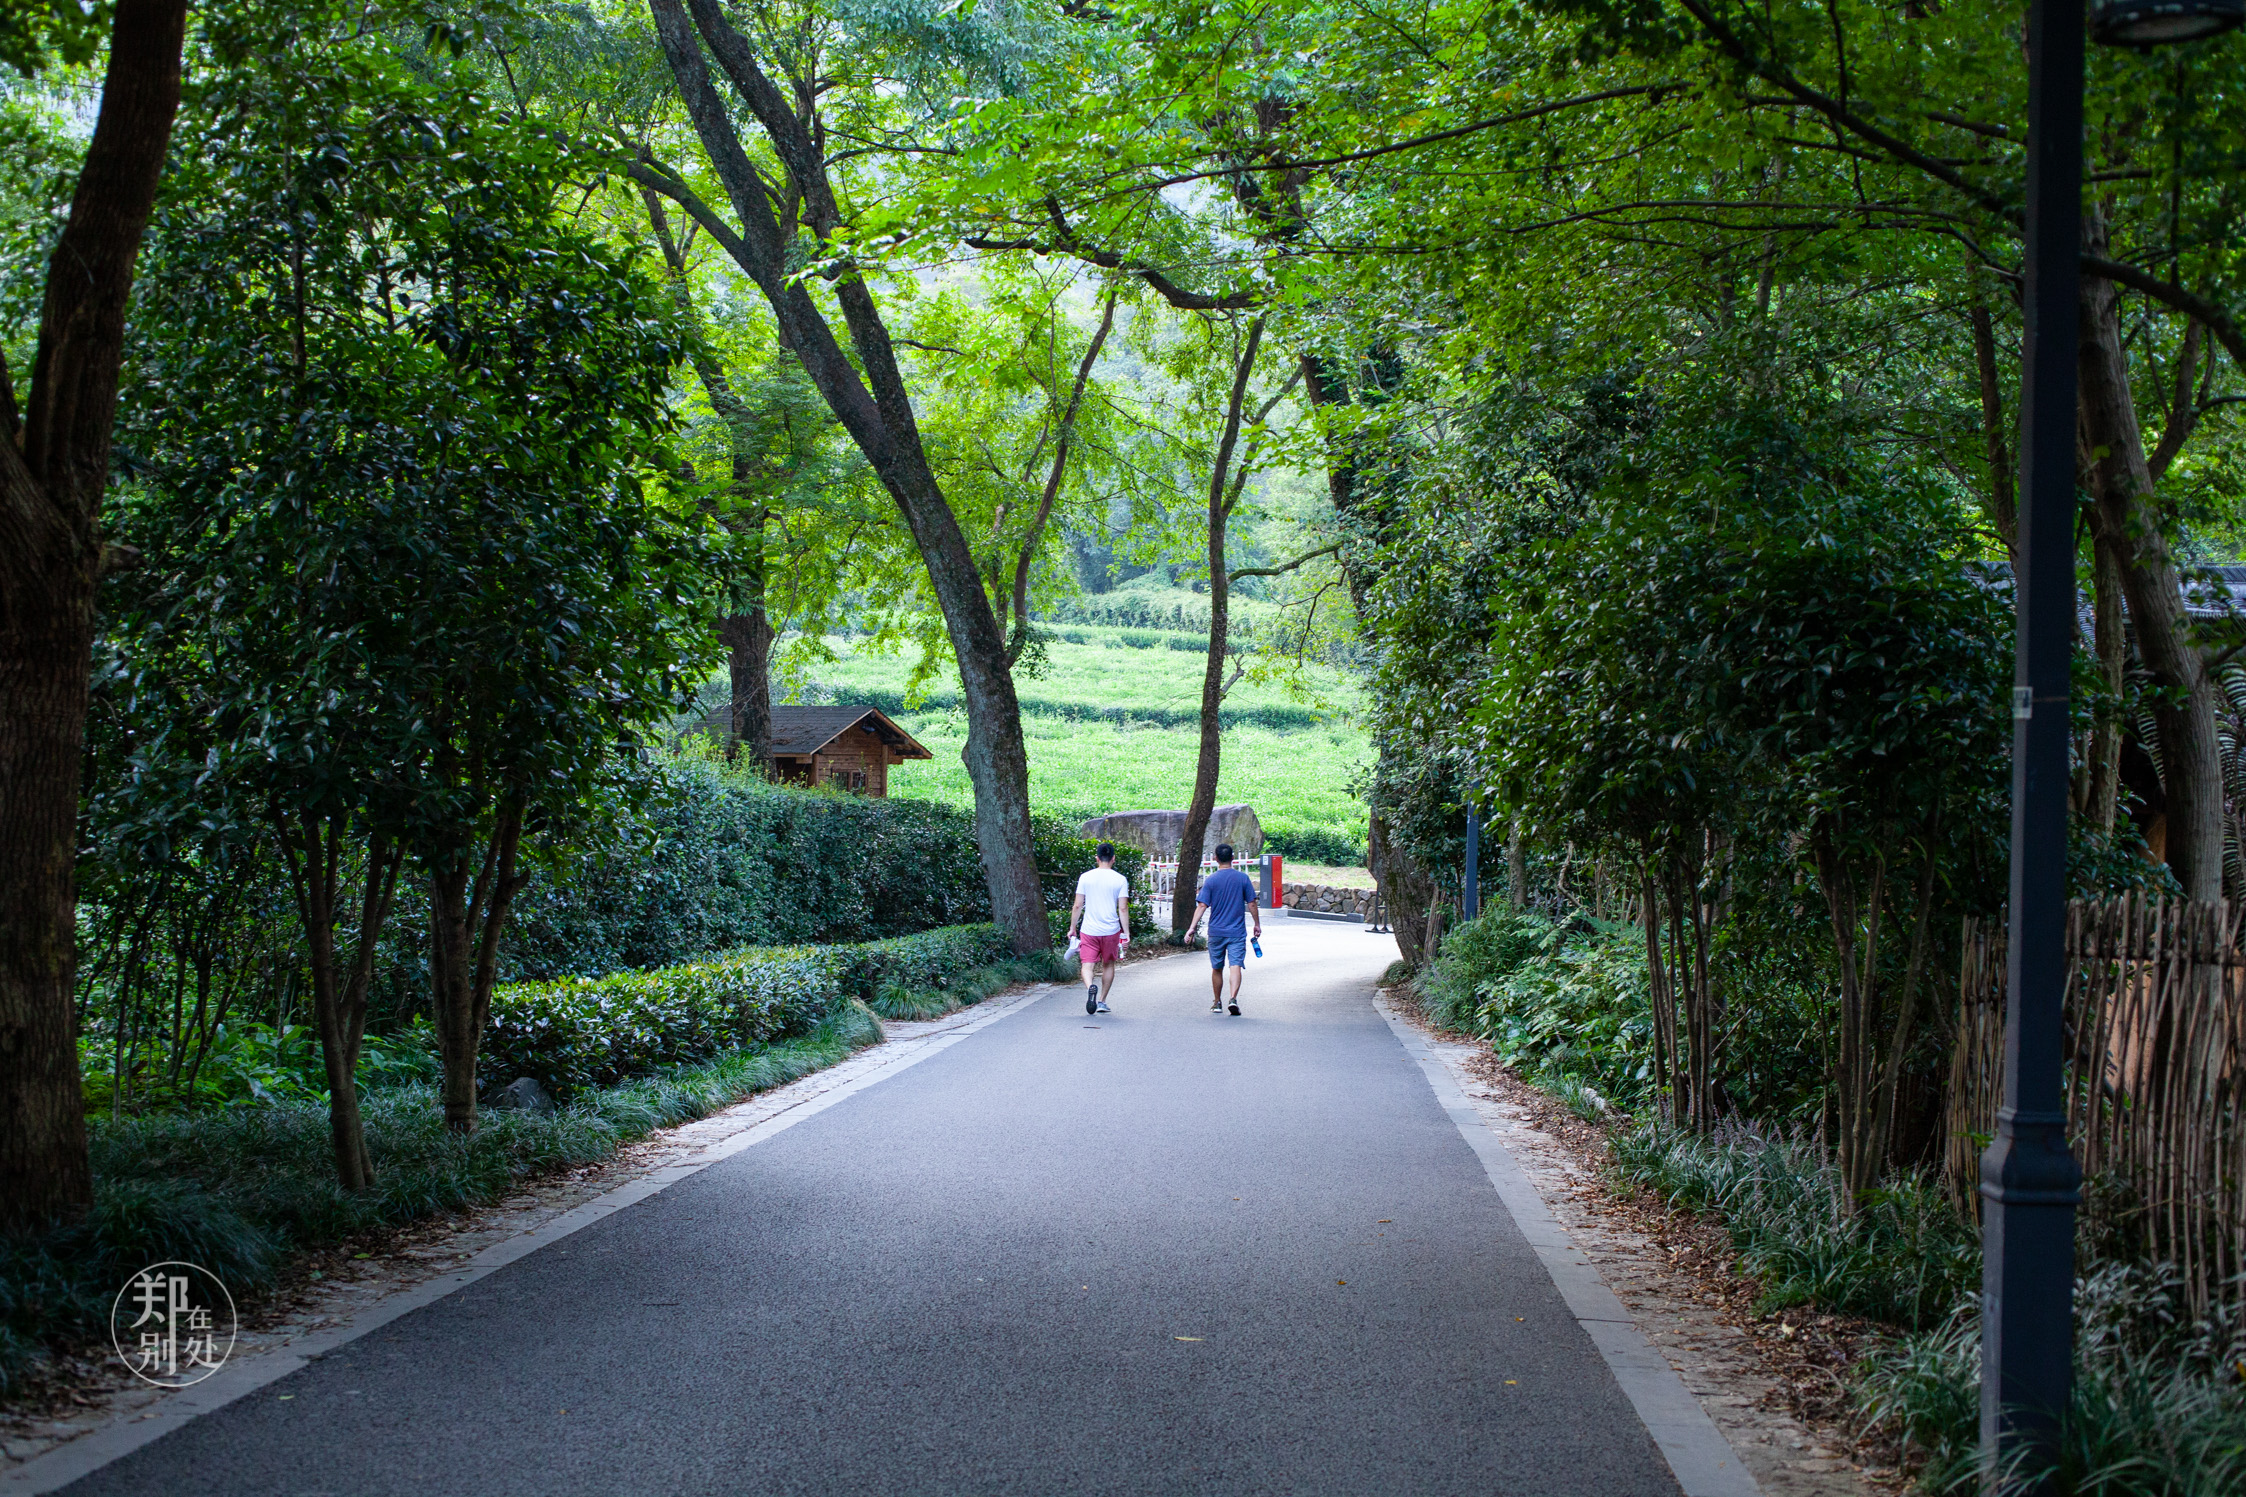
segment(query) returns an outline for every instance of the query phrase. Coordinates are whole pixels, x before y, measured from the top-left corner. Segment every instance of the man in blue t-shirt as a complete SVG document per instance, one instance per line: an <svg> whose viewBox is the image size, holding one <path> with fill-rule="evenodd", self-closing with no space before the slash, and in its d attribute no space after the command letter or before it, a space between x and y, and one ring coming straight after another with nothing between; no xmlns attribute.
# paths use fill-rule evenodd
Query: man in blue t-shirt
<svg viewBox="0 0 2246 1497"><path fill-rule="evenodd" d="M1248 942L1246 919L1252 916L1256 937L1260 943L1260 909L1255 884L1247 875L1233 867L1234 850L1230 844L1218 844L1214 855L1220 869L1200 884L1195 912L1185 937L1190 940L1206 919L1212 975L1212 1013L1228 1008L1230 1015L1239 1015L1239 995Z"/></svg>

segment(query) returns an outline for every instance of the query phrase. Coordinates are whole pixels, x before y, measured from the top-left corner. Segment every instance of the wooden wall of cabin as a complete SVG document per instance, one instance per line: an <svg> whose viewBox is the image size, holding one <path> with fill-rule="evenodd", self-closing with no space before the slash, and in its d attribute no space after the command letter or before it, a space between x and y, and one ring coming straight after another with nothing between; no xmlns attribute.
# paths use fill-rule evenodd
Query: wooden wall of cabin
<svg viewBox="0 0 2246 1497"><path fill-rule="evenodd" d="M886 771L895 754L877 734L863 727L852 729L839 737L814 758L814 783L882 798L886 798ZM853 776L863 776L863 780L854 782Z"/></svg>

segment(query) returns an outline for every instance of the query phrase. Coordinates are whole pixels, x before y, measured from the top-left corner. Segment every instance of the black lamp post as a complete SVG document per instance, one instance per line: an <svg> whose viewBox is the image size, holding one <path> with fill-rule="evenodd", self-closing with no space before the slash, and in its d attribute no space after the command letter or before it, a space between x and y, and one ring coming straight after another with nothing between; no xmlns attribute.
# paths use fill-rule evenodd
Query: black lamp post
<svg viewBox="0 0 2246 1497"><path fill-rule="evenodd" d="M1470 920L1479 915L1479 849L1481 816L1478 801L1469 796L1466 809L1465 849L1462 912L1463 918Z"/></svg>
<svg viewBox="0 0 2246 1497"><path fill-rule="evenodd" d="M1994 1142L1982 1160L1984 1250L1981 1441L1993 1463L2024 1455L2031 1470L2051 1466L2071 1389L2073 1239L2080 1172L2067 1143L2063 1077L2064 930L2068 771L2068 673L2075 600L2074 568L2076 377L2083 116L2084 0L2030 0L2022 404L2007 1003L2002 1100ZM2246 0L2092 0L2091 28L2101 43L2144 46L2209 36L2239 24Z"/></svg>

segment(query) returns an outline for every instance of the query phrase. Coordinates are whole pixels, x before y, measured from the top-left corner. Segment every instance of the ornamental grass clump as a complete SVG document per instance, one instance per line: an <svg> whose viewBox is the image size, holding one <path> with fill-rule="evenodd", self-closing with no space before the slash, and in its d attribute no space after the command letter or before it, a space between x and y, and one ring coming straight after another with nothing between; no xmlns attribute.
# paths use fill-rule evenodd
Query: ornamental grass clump
<svg viewBox="0 0 2246 1497"><path fill-rule="evenodd" d="M1917 1468L1915 1490L1950 1497L1991 1490L2003 1495L2038 1490L2038 1479L2056 1474L2058 1489L2085 1497L2227 1497L2246 1488L2246 1329L2224 1315L2196 1322L2184 1313L2181 1277L2167 1264L2111 1263L2078 1280L2075 1386L2055 1473L2019 1466L1990 1481L1978 1450L1981 1320L1977 1296L1963 1296L1943 1325L1885 1346L1868 1358L1856 1383L1855 1397L1870 1426L1898 1439Z"/></svg>
<svg viewBox="0 0 2246 1497"><path fill-rule="evenodd" d="M1893 1175L1887 1185L1849 1200L1834 1162L1802 1134L1760 1133L1743 1125L1726 1125L1707 1138L1651 1124L1616 1136L1611 1143L1618 1175L1631 1185L1651 1190L1672 1205L1713 1216L1725 1227L1740 1255L1740 1267L1762 1282L1761 1310L1807 1305L1920 1331L1938 1325L1980 1275L1978 1238L1937 1184L1912 1175Z"/></svg>

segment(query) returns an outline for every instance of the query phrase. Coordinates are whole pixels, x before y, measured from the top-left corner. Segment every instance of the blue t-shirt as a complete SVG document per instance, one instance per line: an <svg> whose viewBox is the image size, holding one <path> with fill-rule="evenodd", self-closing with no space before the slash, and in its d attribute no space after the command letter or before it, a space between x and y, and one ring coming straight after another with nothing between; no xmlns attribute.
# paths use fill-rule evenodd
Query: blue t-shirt
<svg viewBox="0 0 2246 1497"><path fill-rule="evenodd" d="M1207 931L1212 939L1227 937L1237 939L1245 936L1245 907L1258 901L1256 886L1248 876L1236 868L1222 868L1203 881L1197 893L1197 902L1208 907Z"/></svg>

